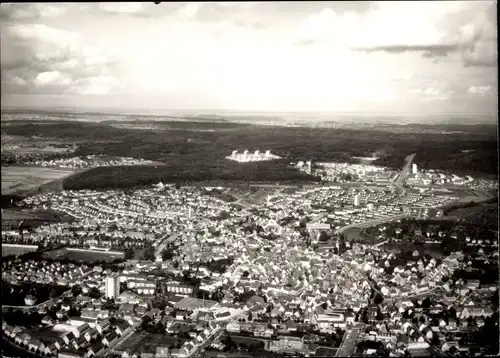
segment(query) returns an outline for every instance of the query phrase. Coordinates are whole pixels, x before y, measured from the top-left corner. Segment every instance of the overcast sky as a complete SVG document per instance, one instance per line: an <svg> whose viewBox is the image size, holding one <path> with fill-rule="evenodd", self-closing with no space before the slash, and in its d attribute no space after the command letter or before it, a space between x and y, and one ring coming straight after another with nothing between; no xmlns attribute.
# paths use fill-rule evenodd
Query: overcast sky
<svg viewBox="0 0 500 358"><path fill-rule="evenodd" d="M92 109L99 108L142 109L225 109L251 111L310 111L407 113L411 115L447 113L497 113L497 54L496 1L372 2L351 2L209 3L155 3L23 4L0 4L2 107L49 107L62 106Z"/></svg>

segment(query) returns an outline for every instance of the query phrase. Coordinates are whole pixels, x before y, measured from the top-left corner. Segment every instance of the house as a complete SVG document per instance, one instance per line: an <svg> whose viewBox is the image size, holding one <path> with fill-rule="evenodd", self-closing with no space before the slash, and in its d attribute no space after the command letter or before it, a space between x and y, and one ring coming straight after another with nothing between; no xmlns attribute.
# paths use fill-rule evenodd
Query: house
<svg viewBox="0 0 500 358"><path fill-rule="evenodd" d="M466 319L470 317L476 317L483 316L485 317L490 316L494 313L491 307L471 306L465 306L461 312L457 312L457 316L458 314L460 319Z"/></svg>
<svg viewBox="0 0 500 358"><path fill-rule="evenodd" d="M102 342L98 342L88 348L87 353L87 357L93 357L102 352L105 348L104 344Z"/></svg>
<svg viewBox="0 0 500 358"><path fill-rule="evenodd" d="M293 331L297 331L297 323L291 320L288 320L286 323L286 327L288 331L292 332Z"/></svg>
<svg viewBox="0 0 500 358"><path fill-rule="evenodd" d="M97 330L93 329L94 330L87 331L84 336L84 337L87 341L88 342L97 338L99 334Z"/></svg>
<svg viewBox="0 0 500 358"><path fill-rule="evenodd" d="M119 308L120 313L125 314L130 314L134 312L134 306L133 304L125 303L123 304L121 304Z"/></svg>
<svg viewBox="0 0 500 358"><path fill-rule="evenodd" d="M170 315L166 315L162 317L161 322L167 329L173 322L173 317Z"/></svg>
<svg viewBox="0 0 500 358"><path fill-rule="evenodd" d="M60 351L65 345L66 347L66 343L63 338L58 338L54 343L55 346L58 351Z"/></svg>
<svg viewBox="0 0 500 358"><path fill-rule="evenodd" d="M187 311L182 310L178 310L176 313L176 315L175 319L178 320L184 320L188 315Z"/></svg>
<svg viewBox="0 0 500 358"><path fill-rule="evenodd" d="M226 327L226 330L229 332L235 332L239 333L241 328L239 323L236 321L230 321Z"/></svg>
<svg viewBox="0 0 500 358"><path fill-rule="evenodd" d="M111 344L119 338L119 335L115 332L117 331L112 331L102 339L102 342L104 345L109 347Z"/></svg>
<svg viewBox="0 0 500 358"><path fill-rule="evenodd" d="M87 341L84 336L80 336L80 337L73 341L72 344L75 349L76 350L80 350L78 349L82 348L87 345L88 342Z"/></svg>
<svg viewBox="0 0 500 358"><path fill-rule="evenodd" d="M36 339L31 339L29 343L28 348L31 351L36 352L40 350L42 352L45 347L45 345L40 341Z"/></svg>
<svg viewBox="0 0 500 358"><path fill-rule="evenodd" d="M477 280L467 280L467 284L466 287L471 290L475 290L479 288L480 284L480 280L476 279Z"/></svg>
<svg viewBox="0 0 500 358"><path fill-rule="evenodd" d="M109 319L104 319L96 324L96 328L99 333L100 334L104 334L102 333L110 327L110 323Z"/></svg>
<svg viewBox="0 0 500 358"><path fill-rule="evenodd" d="M31 336L25 333L23 334L19 334L21 335L17 336L15 340L16 344L21 345L21 344L27 347L28 347L29 344L31 340Z"/></svg>
<svg viewBox="0 0 500 358"><path fill-rule="evenodd" d="M117 326L115 330L118 335L122 336L127 329L129 329L130 326L129 325L127 322L123 322L123 323Z"/></svg>
<svg viewBox="0 0 500 358"><path fill-rule="evenodd" d="M46 345L43 351L44 354L48 356L49 355L55 354L58 350L55 345L55 343L51 343L53 344Z"/></svg>
<svg viewBox="0 0 500 358"><path fill-rule="evenodd" d="M150 314L151 313L153 317L151 318L156 318L160 317L162 311L158 308L153 308L150 310Z"/></svg>
<svg viewBox="0 0 500 358"><path fill-rule="evenodd" d="M84 323L84 324L78 326L74 332L75 332L75 337L78 338L82 337L87 332L91 330L91 328L89 324L88 323Z"/></svg>
<svg viewBox="0 0 500 358"><path fill-rule="evenodd" d="M442 345L441 350L444 352L448 352L451 347L455 347L455 348L459 349L459 343L456 341L447 341Z"/></svg>
<svg viewBox="0 0 500 358"><path fill-rule="evenodd" d="M221 321L230 319L231 315L232 314L228 311L224 311L226 312L218 313L215 315L215 319L218 321Z"/></svg>
<svg viewBox="0 0 500 358"><path fill-rule="evenodd" d="M167 358L170 356L169 353L169 348L167 347L157 347L155 357L158 358Z"/></svg>

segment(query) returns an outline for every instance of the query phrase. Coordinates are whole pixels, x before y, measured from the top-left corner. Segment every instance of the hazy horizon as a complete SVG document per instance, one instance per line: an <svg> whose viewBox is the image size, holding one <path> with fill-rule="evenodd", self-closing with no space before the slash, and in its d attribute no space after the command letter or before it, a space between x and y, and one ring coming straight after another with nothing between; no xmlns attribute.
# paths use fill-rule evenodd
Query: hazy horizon
<svg viewBox="0 0 500 358"><path fill-rule="evenodd" d="M0 5L1 55L1 98L3 108L90 111L109 111L127 113L205 112L216 113L314 113L398 116L412 118L454 116L497 116L497 60L496 1L375 2L342 2L313 2L155 3L5 4Z"/></svg>

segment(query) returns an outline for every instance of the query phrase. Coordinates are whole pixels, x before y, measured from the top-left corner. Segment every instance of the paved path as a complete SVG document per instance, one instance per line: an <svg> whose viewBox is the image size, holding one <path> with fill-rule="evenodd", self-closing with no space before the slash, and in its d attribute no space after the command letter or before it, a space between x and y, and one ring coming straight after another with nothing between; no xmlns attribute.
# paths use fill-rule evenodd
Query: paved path
<svg viewBox="0 0 500 358"><path fill-rule="evenodd" d="M336 357L349 357L353 355L356 349L356 343L357 339L363 328L363 326L356 326L351 329L346 331L342 342L338 350L337 349Z"/></svg>

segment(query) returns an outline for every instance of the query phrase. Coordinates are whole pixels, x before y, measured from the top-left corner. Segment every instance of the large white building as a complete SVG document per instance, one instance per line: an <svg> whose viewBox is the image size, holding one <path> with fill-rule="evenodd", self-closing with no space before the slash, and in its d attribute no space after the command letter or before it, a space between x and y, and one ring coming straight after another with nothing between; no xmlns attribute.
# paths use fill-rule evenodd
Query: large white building
<svg viewBox="0 0 500 358"><path fill-rule="evenodd" d="M280 157L271 153L270 149L263 153L256 149L255 152L251 153L247 150L244 150L243 153L238 153L238 151L234 150L231 155L226 157L227 159L239 162L248 162L263 161L267 161L276 159L280 159Z"/></svg>
<svg viewBox="0 0 500 358"><path fill-rule="evenodd" d="M412 166L412 172L413 174L417 174L418 173L418 169L417 164L413 163Z"/></svg>
<svg viewBox="0 0 500 358"><path fill-rule="evenodd" d="M106 277L105 286L105 297L113 299L117 297L120 293L120 279L118 275L119 274L113 274Z"/></svg>
<svg viewBox="0 0 500 358"><path fill-rule="evenodd" d="M354 195L354 206L360 206L360 196L361 195L358 194Z"/></svg>

